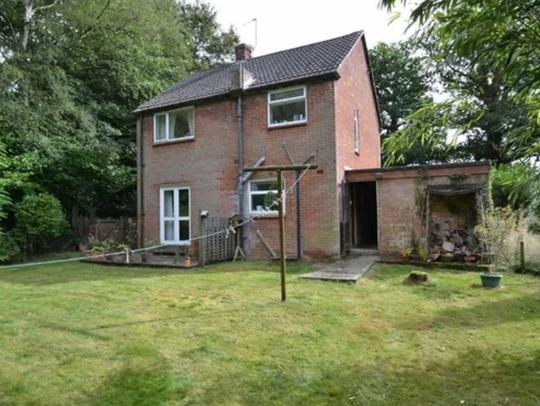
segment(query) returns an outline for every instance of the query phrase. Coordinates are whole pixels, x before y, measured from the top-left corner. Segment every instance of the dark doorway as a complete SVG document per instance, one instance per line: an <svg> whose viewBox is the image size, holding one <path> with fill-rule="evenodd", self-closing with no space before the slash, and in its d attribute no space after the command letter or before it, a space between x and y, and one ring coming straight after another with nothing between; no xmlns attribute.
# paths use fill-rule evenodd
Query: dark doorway
<svg viewBox="0 0 540 406"><path fill-rule="evenodd" d="M355 247L366 248L377 248L377 209L376 186L376 182L360 182L351 184L352 204L352 219L353 231L352 229L353 244Z"/></svg>

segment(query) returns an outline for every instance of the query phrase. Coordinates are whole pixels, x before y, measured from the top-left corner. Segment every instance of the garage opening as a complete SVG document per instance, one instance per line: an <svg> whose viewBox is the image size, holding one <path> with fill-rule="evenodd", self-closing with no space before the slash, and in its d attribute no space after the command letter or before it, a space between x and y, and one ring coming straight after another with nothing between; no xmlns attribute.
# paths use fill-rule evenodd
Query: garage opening
<svg viewBox="0 0 540 406"><path fill-rule="evenodd" d="M354 247L361 248L367 248L376 249L378 245L377 236L377 210L376 183L374 180L369 182L360 182L351 184L352 218L352 242Z"/></svg>

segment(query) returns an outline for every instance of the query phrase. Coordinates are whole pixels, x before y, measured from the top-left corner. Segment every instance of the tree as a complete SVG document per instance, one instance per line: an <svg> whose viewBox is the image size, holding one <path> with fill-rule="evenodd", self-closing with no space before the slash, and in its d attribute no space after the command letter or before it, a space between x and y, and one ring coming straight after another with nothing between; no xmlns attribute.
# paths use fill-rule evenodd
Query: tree
<svg viewBox="0 0 540 406"><path fill-rule="evenodd" d="M217 23L215 11L207 4L173 0L0 0L0 141L5 151L6 169L0 168L0 182L11 178L0 191L13 204L4 206L4 218L0 218L0 227L7 231L13 229L18 205L27 195L46 192L58 199L67 213L81 212L106 216L133 215L135 208L136 139L134 109L141 103L197 69L230 60L237 37L233 30L224 31Z"/></svg>
<svg viewBox="0 0 540 406"><path fill-rule="evenodd" d="M422 0L414 5L409 18L412 25L417 25L424 42L424 48L434 63L438 78L444 84L448 99L445 103L433 103L429 106L423 106L409 117L406 125L385 142L385 147L395 163L411 159L405 148L412 146L424 148L427 152L421 159L428 161L438 160L445 154L446 160L465 159L490 159L498 166L493 177L493 191L496 204L527 208L529 212L538 215L538 200L534 197L538 190L539 178L536 165L540 159L540 52L538 45L540 29L540 0ZM396 6L397 0L381 0L381 5L390 8ZM419 114L422 110L437 112L431 116ZM420 136L415 138L415 129L420 129ZM445 117L443 121L433 120L433 117ZM436 131L429 129L430 122L434 124ZM439 123L443 125L443 132L438 127ZM449 110L449 115L439 114ZM468 106L466 111L459 106ZM408 0L401 0L402 5Z"/></svg>
<svg viewBox="0 0 540 406"><path fill-rule="evenodd" d="M379 106L382 119L382 126L385 131L385 135L389 135L397 131L404 122L405 118L419 108L423 103L432 100L427 91L430 90L428 74L425 63L424 58L415 55L416 50L412 41L406 41L393 44L379 43L370 51L370 60L375 82Z"/></svg>
<svg viewBox="0 0 540 406"><path fill-rule="evenodd" d="M68 211L100 212L105 215L133 214L135 182L135 120L132 112L139 104L196 69L231 59L236 36L233 31L222 31L216 22L214 9L204 3L189 4L172 0L47 0L3 0L0 16L0 102L4 108L0 111L0 142L4 143L9 157L24 162L23 168L37 185L57 196ZM13 191L15 197L19 200L24 193Z"/></svg>
<svg viewBox="0 0 540 406"><path fill-rule="evenodd" d="M537 45L540 27L540 0L423 0L414 5L409 18L412 24L417 24L427 33L436 28L442 40L458 54L469 54L474 50L477 60L473 61L492 67L501 72L503 81L514 89L513 97L524 100L540 120L540 97L538 93L540 86L540 49ZM380 4L390 10L399 2L406 5L407 0L381 0Z"/></svg>
<svg viewBox="0 0 540 406"><path fill-rule="evenodd" d="M501 207L510 206L513 210L528 208L530 213L540 217L540 172L537 168L524 164L519 163L512 165L502 165L491 173L490 179L492 186L492 196L495 205Z"/></svg>
<svg viewBox="0 0 540 406"><path fill-rule="evenodd" d="M443 90L447 100L440 102L424 101L419 110L408 117L400 130L392 135L392 140L384 140L384 150L388 158L385 162L390 165L395 164L438 162L452 160L489 160L497 164L529 159L539 155L534 151L540 137L539 127L530 120L527 107L523 101L512 96L514 92L511 86L503 80L503 75L498 70L479 61L474 50L467 54L459 54L436 35L438 31L435 27L429 37L416 39L430 60L432 80L438 83L438 87Z"/></svg>
<svg viewBox="0 0 540 406"><path fill-rule="evenodd" d="M227 31L222 31L217 21L217 16L215 11L211 5L198 0L194 3L188 2L179 2L178 7L180 18L182 23L189 34L189 43L191 48L192 58L196 63L196 69L203 69L222 63L232 61L232 56L230 52L239 41L239 37L231 26Z"/></svg>
<svg viewBox="0 0 540 406"><path fill-rule="evenodd" d="M426 0L413 10L411 16L412 22L420 23L420 34L415 38L432 63L433 79L440 84L447 98L444 104L423 105L422 110L440 110L459 112L457 116L438 115L449 119L446 128L446 137L441 138L440 130L423 134L421 147L424 153L415 161L414 154L387 149L411 144L411 135L405 130L394 136L406 138L402 141L395 139L385 144L387 153L397 159L388 163L411 163L424 160L434 162L440 154L440 148L430 156L428 146L438 144L446 138L459 139L459 148L448 147L445 160L467 159L481 160L488 159L497 164L517 161L539 160L540 154L540 125L534 118L534 99L538 96L533 92L524 92L535 79L528 63L523 72L526 76L516 78L516 66L502 65L496 51L486 53L486 47L492 50L499 38L488 32L481 36L477 31L476 21L486 30L509 29L513 24L487 27L491 17L498 5L501 13L505 6L493 1L482 2L483 8L476 2L437 2ZM418 126L418 120L425 115L418 114L409 118ZM469 111L465 113L460 106L468 105ZM461 18L468 20L469 27L462 24ZM393 5L392 1L382 1L388 5ZM484 41L491 37L492 45ZM449 103L454 105L452 109L448 109ZM429 135L437 138L429 141ZM540 28L538 20L535 27ZM525 19L532 24L533 20Z"/></svg>

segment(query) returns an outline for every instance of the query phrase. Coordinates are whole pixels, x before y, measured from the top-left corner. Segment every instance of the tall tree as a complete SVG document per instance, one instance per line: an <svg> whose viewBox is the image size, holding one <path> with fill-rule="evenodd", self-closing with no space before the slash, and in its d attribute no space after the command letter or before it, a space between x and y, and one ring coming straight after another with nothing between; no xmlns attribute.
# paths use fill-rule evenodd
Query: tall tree
<svg viewBox="0 0 540 406"><path fill-rule="evenodd" d="M502 80L514 90L513 98L524 100L531 112L540 122L540 96L538 90L540 86L540 48L538 44L540 36L540 0L422 0L413 5L409 18L411 24L417 24L424 32L431 33L435 28L443 42L459 54L469 54L474 50L476 62L492 67L502 73ZM398 3L407 4L409 0L379 0L382 6L391 9Z"/></svg>
<svg viewBox="0 0 540 406"><path fill-rule="evenodd" d="M514 97L515 92L512 86L505 82L503 74L493 65L487 65L477 58L475 50L470 50L468 54L461 53L449 46L436 35L439 32L435 28L427 39L417 39L432 65L431 72L432 80L437 82L446 99L443 103L425 102L417 111L408 117L404 126L389 139L384 141L384 149L388 157L387 163L421 163L461 159L490 160L498 164L529 159L538 155L534 150L540 136L539 128L532 122L525 102L521 99Z"/></svg>
<svg viewBox="0 0 540 406"><path fill-rule="evenodd" d="M415 55L416 51L413 41L405 41L391 44L380 43L370 50L370 59L375 82L379 106L382 119L382 124L386 136L395 132L405 123L405 118L416 110L425 102L432 100L428 93L430 89L429 77L424 58Z"/></svg>
<svg viewBox="0 0 540 406"><path fill-rule="evenodd" d="M421 126L425 131L421 138L421 148L429 144L443 146L449 137L459 143L459 148L447 143L447 159L489 159L497 163L506 163L518 160L538 159L540 151L540 129L535 114L540 111L538 101L538 72L530 67L538 64L540 54L531 41L533 34L540 32L540 20L532 17L539 13L539 1L507 2L494 0L482 1L471 1L423 0L414 8L410 16L412 24L418 23L426 52L434 63L436 76L443 85L448 101L443 104L435 104L423 106L424 111L442 110L437 116L449 118L445 131L430 131L428 122ZM413 129L419 126L422 115L416 114L410 118L410 130L405 129L385 144L386 150L409 145L419 145L418 137L413 133ZM402 162L406 162L405 154L395 150L390 155ZM382 4L391 7L396 1L383 0ZM461 114L452 116L445 114L453 111ZM515 49L509 53L510 42ZM431 160L437 160L435 153Z"/></svg>
<svg viewBox="0 0 540 406"><path fill-rule="evenodd" d="M61 201L66 211L76 210L107 215L132 214L135 206L135 121L132 111L136 106L194 70L227 60L232 57L236 37L233 31L224 31L216 22L216 16L212 8L203 3L188 6L186 0L0 0L0 139L10 171L0 169L0 185L9 184L2 189L13 204L0 224L7 228L13 227L13 209L26 193L49 192ZM5 178L12 170L24 177L24 182L7 182Z"/></svg>

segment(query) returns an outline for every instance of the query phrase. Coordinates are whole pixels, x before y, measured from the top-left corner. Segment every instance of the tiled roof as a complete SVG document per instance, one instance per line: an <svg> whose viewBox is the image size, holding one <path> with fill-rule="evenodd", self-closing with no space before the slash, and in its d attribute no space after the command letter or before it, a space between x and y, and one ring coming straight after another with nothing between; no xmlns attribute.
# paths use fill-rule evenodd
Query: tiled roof
<svg viewBox="0 0 540 406"><path fill-rule="evenodd" d="M324 76L336 73L340 65L358 39L364 34L361 30L344 36L291 49L260 56L247 60L220 66L207 71L195 73L175 84L159 95L147 101L137 108L135 112L157 109L222 95L228 94L233 86L234 72L240 65L250 72L253 78L247 89L253 89Z"/></svg>

